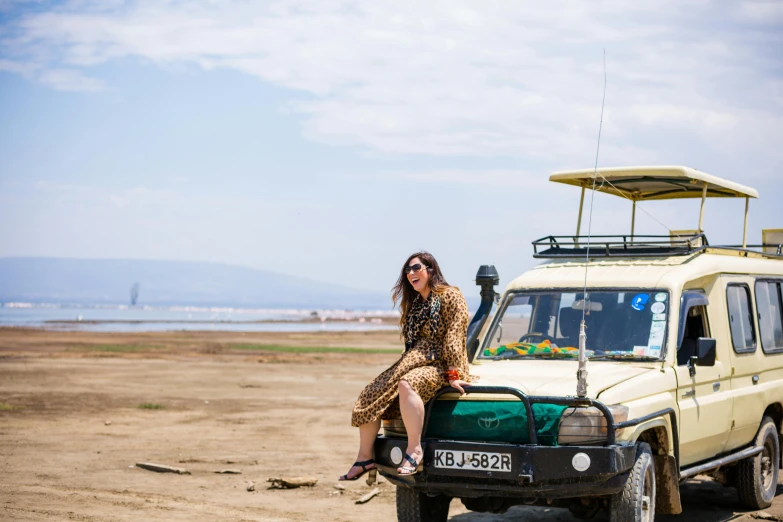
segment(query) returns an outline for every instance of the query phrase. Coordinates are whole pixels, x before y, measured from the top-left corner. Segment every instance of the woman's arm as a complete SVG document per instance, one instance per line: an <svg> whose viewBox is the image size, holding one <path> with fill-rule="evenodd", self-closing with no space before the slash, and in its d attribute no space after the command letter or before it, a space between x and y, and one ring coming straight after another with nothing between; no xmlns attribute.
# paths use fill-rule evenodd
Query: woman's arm
<svg viewBox="0 0 783 522"><path fill-rule="evenodd" d="M457 370L462 374L463 370L460 366L465 362L466 338L468 323L468 311L466 302L460 291L454 288L452 288L446 291L454 293L445 300L442 315L442 320L445 326L444 336L442 342L443 358L449 367ZM462 378L466 375L460 375Z"/></svg>
<svg viewBox="0 0 783 522"><path fill-rule="evenodd" d="M466 376L466 338L468 323L468 311L466 302L460 291L455 288L447 290L454 293L451 299L446 300L447 304L444 308L442 319L445 324L445 330L443 342L443 357L450 371L449 373L453 376L452 371L457 371L457 380L448 379L451 386L464 393L462 386L469 384L464 380Z"/></svg>

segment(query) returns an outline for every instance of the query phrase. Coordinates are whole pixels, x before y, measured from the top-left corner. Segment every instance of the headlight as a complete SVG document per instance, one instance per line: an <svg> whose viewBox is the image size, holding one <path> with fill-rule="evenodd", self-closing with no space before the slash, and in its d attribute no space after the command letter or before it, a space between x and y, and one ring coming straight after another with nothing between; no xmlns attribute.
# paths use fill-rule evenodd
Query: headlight
<svg viewBox="0 0 783 522"><path fill-rule="evenodd" d="M581 407L576 408L572 407L564 410L561 418L558 435L558 445L579 445L600 444L606 442L607 432L607 420L598 408L592 407L587 408ZM628 407L621 405L615 405L609 407L616 424L627 420L629 411ZM616 436L623 431L617 430Z"/></svg>

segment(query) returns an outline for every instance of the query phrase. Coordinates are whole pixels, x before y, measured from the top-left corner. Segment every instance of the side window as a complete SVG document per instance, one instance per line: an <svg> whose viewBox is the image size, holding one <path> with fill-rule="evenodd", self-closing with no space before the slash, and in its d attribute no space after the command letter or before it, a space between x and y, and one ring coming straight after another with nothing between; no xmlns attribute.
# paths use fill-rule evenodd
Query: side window
<svg viewBox="0 0 783 522"><path fill-rule="evenodd" d="M759 334L763 351L767 353L783 350L783 309L781 297L781 286L779 282L769 281L757 281L755 285L756 303L759 325Z"/></svg>
<svg viewBox="0 0 783 522"><path fill-rule="evenodd" d="M684 331L683 340L677 352L677 361L679 366L687 365L690 357L696 355L696 344L699 337L710 337L706 311L706 307L702 305L690 307L687 314Z"/></svg>
<svg viewBox="0 0 783 522"><path fill-rule="evenodd" d="M730 284L727 288L727 299L730 327L733 347L736 353L747 353L755 351L756 343L755 331L753 326L749 287L744 284Z"/></svg>

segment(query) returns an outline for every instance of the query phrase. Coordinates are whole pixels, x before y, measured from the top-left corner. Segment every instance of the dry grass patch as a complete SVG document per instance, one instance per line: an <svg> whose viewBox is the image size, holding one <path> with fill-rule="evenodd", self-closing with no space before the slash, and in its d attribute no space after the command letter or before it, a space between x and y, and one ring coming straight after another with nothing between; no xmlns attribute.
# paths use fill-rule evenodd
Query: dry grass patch
<svg viewBox="0 0 783 522"><path fill-rule="evenodd" d="M163 405L155 403L142 403L138 405L139 410L140 409L155 410L166 409Z"/></svg>

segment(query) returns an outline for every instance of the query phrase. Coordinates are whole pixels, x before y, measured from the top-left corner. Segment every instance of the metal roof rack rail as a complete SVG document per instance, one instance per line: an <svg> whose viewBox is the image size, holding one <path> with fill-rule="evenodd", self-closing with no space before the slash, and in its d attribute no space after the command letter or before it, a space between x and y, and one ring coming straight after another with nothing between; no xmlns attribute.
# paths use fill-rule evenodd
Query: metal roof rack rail
<svg viewBox="0 0 783 522"><path fill-rule="evenodd" d="M710 246L710 249L719 249L735 251L746 253L762 254L765 257L783 257L783 244L768 244L746 245L716 245Z"/></svg>
<svg viewBox="0 0 783 522"><path fill-rule="evenodd" d="M687 255L702 251L710 246L704 233L685 236L655 235L594 235L590 237L589 250L589 258L608 257L662 257ZM547 236L532 242L535 258L584 258L588 256L588 236Z"/></svg>

